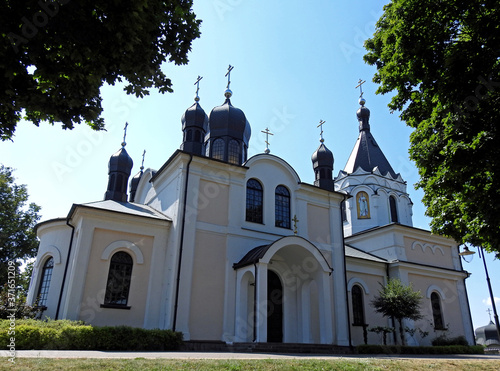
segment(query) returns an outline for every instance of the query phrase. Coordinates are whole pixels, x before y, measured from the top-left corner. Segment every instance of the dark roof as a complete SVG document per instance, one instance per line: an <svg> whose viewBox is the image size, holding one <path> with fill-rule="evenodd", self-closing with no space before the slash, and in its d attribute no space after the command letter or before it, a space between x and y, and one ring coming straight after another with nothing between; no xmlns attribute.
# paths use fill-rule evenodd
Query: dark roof
<svg viewBox="0 0 500 371"><path fill-rule="evenodd" d="M236 269L249 265L256 263L263 257L272 244L267 244L269 245L262 245L255 248L251 250L237 263L233 263L233 268Z"/></svg>

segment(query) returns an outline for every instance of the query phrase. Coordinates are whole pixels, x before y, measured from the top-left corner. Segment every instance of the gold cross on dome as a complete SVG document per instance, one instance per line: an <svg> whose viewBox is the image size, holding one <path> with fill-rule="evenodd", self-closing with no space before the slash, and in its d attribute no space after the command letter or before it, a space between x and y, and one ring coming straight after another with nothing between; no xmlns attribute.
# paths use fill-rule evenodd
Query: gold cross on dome
<svg viewBox="0 0 500 371"><path fill-rule="evenodd" d="M326 124L326 121L322 120L321 119L319 125L316 126L321 128L320 137L320 142L324 142L323 135L323 127L322 127L325 122Z"/></svg>
<svg viewBox="0 0 500 371"><path fill-rule="evenodd" d="M142 158L142 162L141 167L140 166L141 172L144 168L144 162L146 151L145 149L143 152Z"/></svg>
<svg viewBox="0 0 500 371"><path fill-rule="evenodd" d="M199 90L199 84L200 80L204 77L202 77L198 75L198 77L195 83L193 84L197 86L196 93L196 98L199 98L198 94Z"/></svg>
<svg viewBox="0 0 500 371"><path fill-rule="evenodd" d="M366 81L365 79L364 81L361 79L359 79L358 84L355 88L358 88L359 86L360 90L360 99L363 95L362 86Z"/></svg>
<svg viewBox="0 0 500 371"><path fill-rule="evenodd" d="M269 135L274 135L274 134L270 132L269 128L265 128L267 129L260 131L265 134L266 134L266 141L265 139L266 146L265 153L270 153L269 146L270 145L269 140Z"/></svg>
<svg viewBox="0 0 500 371"><path fill-rule="evenodd" d="M299 220L295 214L294 217L292 220L294 223L294 235L297 235L297 224L299 221Z"/></svg>
<svg viewBox="0 0 500 371"><path fill-rule="evenodd" d="M229 78L228 79L227 89L229 89L230 83L230 72L233 70L234 66L229 65L227 73L224 75Z"/></svg>
<svg viewBox="0 0 500 371"><path fill-rule="evenodd" d="M124 128L124 134L123 138L122 147L125 147L126 143L126 135L128 124L126 121Z"/></svg>

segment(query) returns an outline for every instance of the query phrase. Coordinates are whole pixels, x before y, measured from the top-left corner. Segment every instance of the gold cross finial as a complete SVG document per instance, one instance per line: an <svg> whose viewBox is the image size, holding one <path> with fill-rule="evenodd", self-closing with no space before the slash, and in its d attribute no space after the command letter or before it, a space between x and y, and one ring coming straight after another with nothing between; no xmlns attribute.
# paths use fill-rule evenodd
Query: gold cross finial
<svg viewBox="0 0 500 371"><path fill-rule="evenodd" d="M226 74L224 75L229 78L228 79L227 89L229 89L230 83L230 72L233 70L234 66L232 66L229 64L228 70Z"/></svg>
<svg viewBox="0 0 500 371"><path fill-rule="evenodd" d="M492 311L489 307L486 311L488 312L490 320L490 323L492 321L491 318L491 313Z"/></svg>
<svg viewBox="0 0 500 371"><path fill-rule="evenodd" d="M320 121L319 125L316 126L321 128L320 137L320 142L322 143L324 142L323 135L323 126L322 128L323 124L327 121L321 120Z"/></svg>
<svg viewBox="0 0 500 371"><path fill-rule="evenodd" d="M126 121L124 128L124 132L123 141L121 145L123 146L121 147L125 147L126 143L126 133L128 125L128 124Z"/></svg>
<svg viewBox="0 0 500 371"><path fill-rule="evenodd" d="M199 101L199 99L200 99L198 94L199 90L199 84L200 80L204 77L202 77L198 75L198 77L195 83L193 84L197 86L196 93L195 101Z"/></svg>
<svg viewBox="0 0 500 371"><path fill-rule="evenodd" d="M366 81L367 80L363 81L362 79L359 79L358 84L355 88L358 88L359 86L360 90L360 97L361 99L363 95L362 86Z"/></svg>
<svg viewBox="0 0 500 371"><path fill-rule="evenodd" d="M268 140L269 140L269 135L274 135L274 134L270 132L269 128L264 129L266 130L260 131L265 134L266 134L266 141L265 139L266 147L265 152L266 154L270 153L269 146L270 144Z"/></svg>
<svg viewBox="0 0 500 371"><path fill-rule="evenodd" d="M141 172L143 171L144 167L144 160L145 158L146 150L143 151L142 159L142 163L140 168Z"/></svg>
<svg viewBox="0 0 500 371"><path fill-rule="evenodd" d="M297 235L297 224L299 221L299 220L295 214L294 217L292 220L294 223L294 235Z"/></svg>

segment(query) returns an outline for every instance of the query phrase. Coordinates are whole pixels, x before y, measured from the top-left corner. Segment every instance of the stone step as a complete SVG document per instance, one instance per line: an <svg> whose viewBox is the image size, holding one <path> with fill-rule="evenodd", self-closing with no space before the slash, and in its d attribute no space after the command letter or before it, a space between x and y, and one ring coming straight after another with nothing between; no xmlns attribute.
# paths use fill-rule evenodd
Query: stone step
<svg viewBox="0 0 500 371"><path fill-rule="evenodd" d="M352 354L352 350L349 347L324 344L280 343L227 343L220 341L185 341L181 348L182 351L194 351L209 352L213 351L224 352L237 352L260 353L297 353L320 354Z"/></svg>

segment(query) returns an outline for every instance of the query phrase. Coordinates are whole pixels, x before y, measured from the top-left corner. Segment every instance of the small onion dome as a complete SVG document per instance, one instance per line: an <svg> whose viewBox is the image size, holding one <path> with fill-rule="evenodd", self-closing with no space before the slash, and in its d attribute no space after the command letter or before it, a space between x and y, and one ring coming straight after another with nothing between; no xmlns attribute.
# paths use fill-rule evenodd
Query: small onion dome
<svg viewBox="0 0 500 371"><path fill-rule="evenodd" d="M491 320L488 325L481 327L480 327L475 330L476 333L477 343L483 345L487 346L495 344L496 345L500 344L498 337L496 326Z"/></svg>
<svg viewBox="0 0 500 371"><path fill-rule="evenodd" d="M208 122L208 117L205 112L200 105L197 100L195 103L186 110L181 119L182 125L182 130L183 130L189 127L197 127L201 129L205 132L207 130Z"/></svg>
<svg viewBox="0 0 500 371"><path fill-rule="evenodd" d="M249 141L251 133L250 125L246 119L246 117L242 110L233 106L228 96L223 104L212 109L209 118L209 129L211 137L218 137L229 136L243 141L247 146ZM228 92L226 96L230 95Z"/></svg>
<svg viewBox="0 0 500 371"><path fill-rule="evenodd" d="M130 189L129 202L134 202L135 200L135 196L138 186L143 174L143 167L141 167L141 170L131 179L130 184Z"/></svg>
<svg viewBox="0 0 500 371"><path fill-rule="evenodd" d="M133 166L133 160L128 154L124 147L123 147L111 156L108 165L109 173L114 172L120 172L130 174L131 170Z"/></svg>
<svg viewBox="0 0 500 371"><path fill-rule="evenodd" d="M370 111L369 109L365 107L365 102L366 102L364 98L360 98L359 102L361 106L357 111L356 113L359 123L359 131L366 130L370 130L369 120L370 116Z"/></svg>
<svg viewBox="0 0 500 371"><path fill-rule="evenodd" d="M333 168L334 160L333 153L323 144L325 143L321 143L317 150L314 152L311 158L313 165L314 170L318 167L328 167Z"/></svg>

